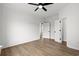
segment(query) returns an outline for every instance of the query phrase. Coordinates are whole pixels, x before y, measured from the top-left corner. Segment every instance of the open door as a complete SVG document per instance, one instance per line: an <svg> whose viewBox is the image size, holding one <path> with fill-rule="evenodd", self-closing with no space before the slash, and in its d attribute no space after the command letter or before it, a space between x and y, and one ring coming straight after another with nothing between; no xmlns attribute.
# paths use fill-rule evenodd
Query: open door
<svg viewBox="0 0 79 59"><path fill-rule="evenodd" d="M51 39L51 24L48 22L44 23L41 23L41 38L44 38Z"/></svg>
<svg viewBox="0 0 79 59"><path fill-rule="evenodd" d="M55 41L61 43L62 43L62 21L60 20L55 20Z"/></svg>

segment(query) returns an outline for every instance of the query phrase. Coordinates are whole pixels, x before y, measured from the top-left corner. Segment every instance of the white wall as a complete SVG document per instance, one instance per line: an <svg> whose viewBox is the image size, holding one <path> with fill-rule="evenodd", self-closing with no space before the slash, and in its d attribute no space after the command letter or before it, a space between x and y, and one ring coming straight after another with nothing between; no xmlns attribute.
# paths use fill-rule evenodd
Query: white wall
<svg viewBox="0 0 79 59"><path fill-rule="evenodd" d="M2 17L1 15L2 19L2 25L1 23L2 32L1 30L2 34L1 32L2 35L2 39L1 37L0 43L3 47L4 48L12 46L19 44L25 43L28 42L39 39L39 23L37 21L38 19L37 18L33 18L32 16L27 13L24 13L18 12L14 9L15 10L11 10L7 7L3 6Z"/></svg>
<svg viewBox="0 0 79 59"><path fill-rule="evenodd" d="M2 19L2 16L1 18L2 12L2 5L0 5L0 44L1 46L2 38L2 33L1 35L2 31L2 25L1 27L2 21L1 23Z"/></svg>
<svg viewBox="0 0 79 59"><path fill-rule="evenodd" d="M75 3L77 4L73 3L75 4L70 4L60 11L59 14L60 18L65 18L65 30L66 34L65 32L65 38L64 38L67 42L67 46L71 48L79 50L79 4Z"/></svg>

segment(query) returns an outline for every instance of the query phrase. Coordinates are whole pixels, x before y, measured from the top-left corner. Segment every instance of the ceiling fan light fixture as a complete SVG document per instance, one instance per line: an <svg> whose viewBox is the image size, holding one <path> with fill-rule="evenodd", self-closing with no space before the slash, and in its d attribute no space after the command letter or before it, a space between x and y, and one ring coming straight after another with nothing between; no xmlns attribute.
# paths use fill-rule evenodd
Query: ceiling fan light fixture
<svg viewBox="0 0 79 59"><path fill-rule="evenodd" d="M42 5L39 5L40 10L42 7Z"/></svg>
<svg viewBox="0 0 79 59"><path fill-rule="evenodd" d="M54 3L28 3L28 4L37 6L37 8L33 11L37 11L39 9L44 9L42 10L47 11L47 9L43 6L46 6Z"/></svg>

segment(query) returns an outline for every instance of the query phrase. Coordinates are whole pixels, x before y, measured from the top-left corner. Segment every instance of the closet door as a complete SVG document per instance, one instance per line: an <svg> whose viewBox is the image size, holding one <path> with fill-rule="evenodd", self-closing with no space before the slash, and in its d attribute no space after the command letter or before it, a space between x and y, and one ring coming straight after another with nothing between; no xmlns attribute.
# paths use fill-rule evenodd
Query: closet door
<svg viewBox="0 0 79 59"><path fill-rule="evenodd" d="M62 43L62 21L60 20L56 20L55 23L55 41L56 41L60 43Z"/></svg>
<svg viewBox="0 0 79 59"><path fill-rule="evenodd" d="M48 38L49 40L50 36L50 24L48 23L43 23L43 38Z"/></svg>

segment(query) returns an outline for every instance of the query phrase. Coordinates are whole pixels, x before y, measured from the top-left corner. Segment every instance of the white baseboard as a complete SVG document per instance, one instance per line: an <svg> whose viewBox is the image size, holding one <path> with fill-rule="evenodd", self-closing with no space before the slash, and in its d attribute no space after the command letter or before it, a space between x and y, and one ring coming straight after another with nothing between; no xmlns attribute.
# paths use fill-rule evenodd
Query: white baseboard
<svg viewBox="0 0 79 59"><path fill-rule="evenodd" d="M18 45L26 43L37 40L40 40L38 39L33 39L35 40L31 40L22 42L16 44L6 45L8 46L3 46L2 49L7 48Z"/></svg>

